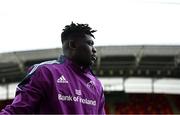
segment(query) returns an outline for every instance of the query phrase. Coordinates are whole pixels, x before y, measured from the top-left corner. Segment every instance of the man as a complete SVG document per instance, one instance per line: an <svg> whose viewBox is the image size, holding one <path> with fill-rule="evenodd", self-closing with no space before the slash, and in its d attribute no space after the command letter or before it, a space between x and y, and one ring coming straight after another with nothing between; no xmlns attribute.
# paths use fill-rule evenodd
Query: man
<svg viewBox="0 0 180 115"><path fill-rule="evenodd" d="M28 73L25 79L18 85L15 98L12 103L12 104L7 106L2 110L0 114L26 114L24 113L33 114L105 114L104 109L104 97L103 90L101 84L97 79L92 72L90 67L95 63L96 57L96 50L94 46L93 38L94 38L93 34L96 30L92 30L87 24L76 24L72 22L70 25L65 26L61 35L61 39L63 51L64 55L57 60L44 62L33 66Z"/></svg>

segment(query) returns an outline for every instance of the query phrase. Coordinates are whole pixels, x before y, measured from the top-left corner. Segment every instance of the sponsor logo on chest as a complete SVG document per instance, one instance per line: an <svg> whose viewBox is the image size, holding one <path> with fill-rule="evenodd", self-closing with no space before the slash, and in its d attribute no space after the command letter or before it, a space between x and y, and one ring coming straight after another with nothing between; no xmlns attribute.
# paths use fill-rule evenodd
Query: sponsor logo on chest
<svg viewBox="0 0 180 115"><path fill-rule="evenodd" d="M79 95L83 95L82 94L81 90L75 89L75 94L81 96Z"/></svg>
<svg viewBox="0 0 180 115"><path fill-rule="evenodd" d="M72 102L79 103L87 105L96 106L96 102L97 104L96 100L91 97L88 96L86 97L83 96L83 93L81 89L75 89L73 93L71 92L73 94L70 94L58 93L58 99L59 101L68 102ZM64 84L65 84L69 83L63 75L62 75L57 79L57 83ZM95 87L95 83L92 81L88 81L90 82L86 83L87 88L90 88ZM74 94L75 92L75 96Z"/></svg>
<svg viewBox="0 0 180 115"><path fill-rule="evenodd" d="M94 89L95 87L95 82L94 81L90 81L87 83L87 87L90 88Z"/></svg>
<svg viewBox="0 0 180 115"><path fill-rule="evenodd" d="M62 74L57 80L57 83L68 83L68 82Z"/></svg>

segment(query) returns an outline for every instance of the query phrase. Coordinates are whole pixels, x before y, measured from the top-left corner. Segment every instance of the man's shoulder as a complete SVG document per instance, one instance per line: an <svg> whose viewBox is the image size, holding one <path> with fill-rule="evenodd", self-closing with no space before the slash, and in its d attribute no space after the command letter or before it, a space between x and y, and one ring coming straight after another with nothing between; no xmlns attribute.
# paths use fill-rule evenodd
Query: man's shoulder
<svg viewBox="0 0 180 115"><path fill-rule="evenodd" d="M54 67L58 64L59 66L60 63L56 60L49 60L51 61L46 61L36 64L35 64L29 68L28 73L28 75L30 75L34 73L35 71L45 69L49 69Z"/></svg>
<svg viewBox="0 0 180 115"><path fill-rule="evenodd" d="M49 60L51 61L46 61L36 64L32 65L27 72L27 73L24 79L22 80L18 86L20 87L23 86L23 85L28 83L31 78L38 79L45 78L48 74L52 73L51 74L56 72L56 68L58 68L60 72L61 68L61 65L63 68L63 64L58 62L57 60Z"/></svg>

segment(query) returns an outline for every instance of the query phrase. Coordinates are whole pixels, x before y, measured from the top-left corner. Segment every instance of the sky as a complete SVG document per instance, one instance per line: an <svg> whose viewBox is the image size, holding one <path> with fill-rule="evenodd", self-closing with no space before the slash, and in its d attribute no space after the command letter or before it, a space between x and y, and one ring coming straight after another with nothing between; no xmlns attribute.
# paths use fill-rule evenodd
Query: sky
<svg viewBox="0 0 180 115"><path fill-rule="evenodd" d="M76 23L85 23L89 24L92 28L98 30L95 34L95 46L123 45L180 45L180 0L0 0L0 53L6 52L31 50L53 48L57 48L61 47L61 42L60 37L62 30L64 26L70 24L72 21Z"/></svg>

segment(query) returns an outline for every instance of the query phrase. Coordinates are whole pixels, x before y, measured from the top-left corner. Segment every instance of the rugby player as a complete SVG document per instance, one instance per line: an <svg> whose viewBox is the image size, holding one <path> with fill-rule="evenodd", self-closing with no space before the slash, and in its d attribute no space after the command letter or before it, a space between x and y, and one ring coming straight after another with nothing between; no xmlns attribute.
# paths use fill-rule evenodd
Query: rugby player
<svg viewBox="0 0 180 115"><path fill-rule="evenodd" d="M93 34L97 30L93 30L88 24L80 24L72 22L70 25L66 25L61 34L61 38L63 53L57 60L48 61L33 65L29 70L24 80L17 86L16 95L12 103L1 110L0 114L61 114L105 114L104 107L105 101L102 86L100 82L92 72L91 67L95 62L96 58L96 50L94 46L93 38L95 38Z"/></svg>

